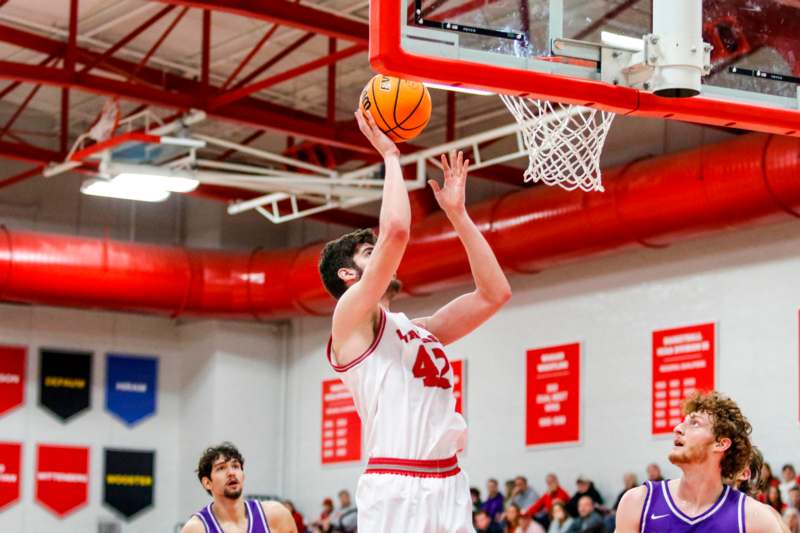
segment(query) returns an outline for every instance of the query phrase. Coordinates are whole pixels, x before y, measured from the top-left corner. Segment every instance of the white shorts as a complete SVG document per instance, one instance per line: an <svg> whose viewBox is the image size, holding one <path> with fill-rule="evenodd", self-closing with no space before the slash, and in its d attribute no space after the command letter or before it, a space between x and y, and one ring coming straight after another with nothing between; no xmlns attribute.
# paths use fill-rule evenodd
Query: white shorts
<svg viewBox="0 0 800 533"><path fill-rule="evenodd" d="M456 457L442 461L413 461L396 459L374 458L370 459L368 468L359 480L356 493L356 504L358 511L358 533L474 533L472 522L472 505L468 479L465 473L459 470Z"/></svg>

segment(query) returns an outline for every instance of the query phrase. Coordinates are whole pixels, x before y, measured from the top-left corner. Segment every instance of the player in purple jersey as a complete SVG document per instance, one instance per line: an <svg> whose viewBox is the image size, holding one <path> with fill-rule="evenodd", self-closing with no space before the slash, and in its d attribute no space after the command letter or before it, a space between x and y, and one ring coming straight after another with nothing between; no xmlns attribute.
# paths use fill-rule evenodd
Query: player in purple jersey
<svg viewBox="0 0 800 533"><path fill-rule="evenodd" d="M649 481L643 486L629 490L622 498L617 512L616 533L780 533L783 529L766 506L728 486L749 464L752 454L752 446L750 441L751 425L734 401L716 392L695 395L684 404L685 420L674 428L674 445L668 459L682 470L680 479L655 482Z"/></svg>
<svg viewBox="0 0 800 533"><path fill-rule="evenodd" d="M290 513L281 503L255 500L244 500L243 495L244 473L243 469L244 459L237 449L231 443L224 443L218 446L207 448L199 462L197 472L198 478L203 487L213 499L211 503L193 515L183 528L180 533L297 533L296 525Z"/></svg>

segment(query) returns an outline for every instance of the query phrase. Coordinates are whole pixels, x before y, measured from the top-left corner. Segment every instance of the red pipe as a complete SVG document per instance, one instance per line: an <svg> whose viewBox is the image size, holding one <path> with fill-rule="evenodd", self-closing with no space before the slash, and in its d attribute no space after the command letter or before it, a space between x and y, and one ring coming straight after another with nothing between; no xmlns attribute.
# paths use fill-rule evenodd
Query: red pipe
<svg viewBox="0 0 800 533"><path fill-rule="evenodd" d="M605 171L606 193L567 192L558 188L533 187L472 206L471 215L489 239L502 264L510 271L533 272L593 254L634 246L661 247L693 235L764 221L800 217L800 140L781 136L748 135L720 144L636 162ZM322 288L316 268L322 243L287 250L238 252L194 250L84 238L2 230L0 234L0 299L9 302L134 311L161 314L243 319L277 319L306 314L330 313L332 301ZM416 223L399 275L410 294L428 293L468 281L468 266L461 244L440 211Z"/></svg>

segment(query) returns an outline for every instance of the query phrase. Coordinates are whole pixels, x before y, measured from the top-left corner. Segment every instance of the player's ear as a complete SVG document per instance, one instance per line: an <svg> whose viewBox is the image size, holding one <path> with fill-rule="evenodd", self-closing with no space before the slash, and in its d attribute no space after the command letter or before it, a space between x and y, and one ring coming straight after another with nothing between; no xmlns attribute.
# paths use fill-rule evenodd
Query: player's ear
<svg viewBox="0 0 800 533"><path fill-rule="evenodd" d="M212 486L212 483L209 477L203 477L202 481L201 482L204 488L208 491L210 491Z"/></svg>
<svg viewBox="0 0 800 533"><path fill-rule="evenodd" d="M338 269L337 273L338 277L347 283L348 282L354 282L358 280L358 275L355 269L351 268L343 268Z"/></svg>
<svg viewBox="0 0 800 533"><path fill-rule="evenodd" d="M715 449L722 452L726 451L731 447L732 443L731 439L727 438L722 438L718 440L717 440L715 444Z"/></svg>

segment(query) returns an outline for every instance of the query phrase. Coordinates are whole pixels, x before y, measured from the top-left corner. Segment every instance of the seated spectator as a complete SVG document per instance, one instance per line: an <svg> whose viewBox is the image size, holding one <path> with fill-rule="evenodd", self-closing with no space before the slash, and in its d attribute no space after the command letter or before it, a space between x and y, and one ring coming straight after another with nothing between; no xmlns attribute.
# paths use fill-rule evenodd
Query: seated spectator
<svg viewBox="0 0 800 533"><path fill-rule="evenodd" d="M564 502L557 500L553 502L550 524L547 533L577 533L577 524L568 514L566 510L566 506Z"/></svg>
<svg viewBox="0 0 800 533"><path fill-rule="evenodd" d="M503 533L515 533L520 523L520 509L518 505L511 503L507 507L502 517L501 525Z"/></svg>
<svg viewBox="0 0 800 533"><path fill-rule="evenodd" d="M331 531L331 516L333 512L333 501L329 498L325 498L322 503L322 510L319 517L312 524L312 530L316 533L327 533Z"/></svg>
<svg viewBox="0 0 800 533"><path fill-rule="evenodd" d="M783 480L779 485L782 501L789 501L789 491L793 486L798 485L797 475L794 466L791 464L785 464L782 468L781 473Z"/></svg>
<svg viewBox="0 0 800 533"><path fill-rule="evenodd" d="M776 487L772 486L767 489L766 497L766 501L765 503L774 509L779 513L782 513L786 507L782 499L781 495L781 491Z"/></svg>
<svg viewBox="0 0 800 533"><path fill-rule="evenodd" d="M787 508L783 514L783 520L790 533L800 533L800 513L797 509L791 508Z"/></svg>
<svg viewBox="0 0 800 533"><path fill-rule="evenodd" d="M509 480L506 480L505 485L505 505L511 504L511 499L514 493L515 486L515 482L514 478Z"/></svg>
<svg viewBox="0 0 800 533"><path fill-rule="evenodd" d="M776 477L774 475L769 464L769 463L764 462L761 469L761 474L760 478L766 487L773 486L780 486L780 480Z"/></svg>
<svg viewBox="0 0 800 533"><path fill-rule="evenodd" d="M351 502L350 493L346 490L341 490L338 495L340 502L340 507L333 512L330 517L331 531L335 533L351 533L356 531L357 517L357 509Z"/></svg>
<svg viewBox="0 0 800 533"><path fill-rule="evenodd" d="M540 515L546 515L547 519L545 523L549 523L549 516L552 510L553 501L559 500L565 502L570 499L569 494L560 486L558 478L555 474L551 473L545 477L546 487L546 492L530 507L524 512L532 517L537 518L537 521L542 522Z"/></svg>
<svg viewBox="0 0 800 533"><path fill-rule="evenodd" d="M788 507L796 509L800 512L800 486L796 485L789 490L789 497L786 503Z"/></svg>
<svg viewBox="0 0 800 533"><path fill-rule="evenodd" d="M482 504L481 509L486 512L494 523L499 523L501 515L504 509L504 500L503 495L499 493L497 480L492 478L487 481L487 498Z"/></svg>
<svg viewBox="0 0 800 533"><path fill-rule="evenodd" d="M661 470L659 465L655 463L650 463L652 464L647 465L646 469L647 475L648 480L652 482L659 482L664 480Z"/></svg>
<svg viewBox="0 0 800 533"><path fill-rule="evenodd" d="M528 514L522 514L520 517L519 525L515 533L546 533L544 528Z"/></svg>
<svg viewBox="0 0 800 533"><path fill-rule="evenodd" d="M473 514L479 510L480 510L482 504L480 494L480 490L476 487L470 487L470 491L472 502Z"/></svg>
<svg viewBox="0 0 800 533"><path fill-rule="evenodd" d="M539 499L539 496L534 489L528 486L527 479L523 476L517 476L514 481L514 489L512 493L511 502L517 505L518 509L527 509Z"/></svg>
<svg viewBox="0 0 800 533"><path fill-rule="evenodd" d="M292 501L287 500L283 502L284 506L288 509L291 514L296 526L298 533L303 533L307 530L302 516L296 509Z"/></svg>
<svg viewBox="0 0 800 533"><path fill-rule="evenodd" d="M585 476L581 475L576 481L576 492L572 497L567 504L567 509L571 516L578 516L578 502L582 497L587 496L591 499L596 506L602 506L604 502L602 497L594 486L592 481Z"/></svg>
<svg viewBox="0 0 800 533"><path fill-rule="evenodd" d="M582 533L608 533L601 516L595 509L595 503L591 496L587 495L582 495L577 502L578 512L578 520L579 528L576 530Z"/></svg>
<svg viewBox="0 0 800 533"><path fill-rule="evenodd" d="M491 516L484 510L480 510L475 513L474 520L474 525L476 529L476 533L503 533L503 529L497 522L493 521Z"/></svg>
<svg viewBox="0 0 800 533"><path fill-rule="evenodd" d="M629 472L623 475L623 488L618 495L612 508L614 512L618 507L622 497L629 490L639 485L636 474Z"/></svg>

